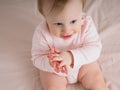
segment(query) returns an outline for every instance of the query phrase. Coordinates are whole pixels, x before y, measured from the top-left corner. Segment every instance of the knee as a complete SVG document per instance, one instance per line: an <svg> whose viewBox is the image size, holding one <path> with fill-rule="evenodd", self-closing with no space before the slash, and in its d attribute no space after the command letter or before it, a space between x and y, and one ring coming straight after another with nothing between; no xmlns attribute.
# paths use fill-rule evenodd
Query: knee
<svg viewBox="0 0 120 90"><path fill-rule="evenodd" d="M83 77L81 81L82 84L84 88L89 89L90 89L95 86L103 82L104 82L104 80L101 73L99 72L93 72L95 73L84 76ZM92 72L91 71L91 73L92 73Z"/></svg>

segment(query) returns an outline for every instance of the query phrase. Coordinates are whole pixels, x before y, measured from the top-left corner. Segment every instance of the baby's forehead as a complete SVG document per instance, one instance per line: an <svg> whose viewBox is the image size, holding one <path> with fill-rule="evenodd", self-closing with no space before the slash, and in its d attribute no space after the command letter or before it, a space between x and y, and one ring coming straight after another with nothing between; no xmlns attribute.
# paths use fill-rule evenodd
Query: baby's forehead
<svg viewBox="0 0 120 90"><path fill-rule="evenodd" d="M53 22L65 22L63 23L69 22L75 20L81 19L82 15L82 11L81 13L79 12L72 14L65 14L63 13L59 14L55 14L49 15L46 17L48 21Z"/></svg>

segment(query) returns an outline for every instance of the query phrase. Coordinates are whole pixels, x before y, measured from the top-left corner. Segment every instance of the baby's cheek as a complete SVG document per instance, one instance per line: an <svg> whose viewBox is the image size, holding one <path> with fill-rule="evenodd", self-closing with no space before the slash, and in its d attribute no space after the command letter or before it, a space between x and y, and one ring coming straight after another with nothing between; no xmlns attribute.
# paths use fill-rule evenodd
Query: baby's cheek
<svg viewBox="0 0 120 90"><path fill-rule="evenodd" d="M76 28L75 26L75 31L78 32L82 31L81 30L81 26L77 26Z"/></svg>
<svg viewBox="0 0 120 90"><path fill-rule="evenodd" d="M58 37L61 37L61 33L58 29L57 31L55 31L54 35Z"/></svg>

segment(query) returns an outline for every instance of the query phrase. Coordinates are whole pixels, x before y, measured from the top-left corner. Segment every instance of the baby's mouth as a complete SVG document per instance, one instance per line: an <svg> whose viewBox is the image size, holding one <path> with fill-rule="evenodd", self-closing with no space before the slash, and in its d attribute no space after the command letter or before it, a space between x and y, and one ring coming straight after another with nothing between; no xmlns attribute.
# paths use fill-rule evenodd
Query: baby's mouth
<svg viewBox="0 0 120 90"><path fill-rule="evenodd" d="M71 35L65 35L61 37L64 39L68 39L72 37L72 33Z"/></svg>

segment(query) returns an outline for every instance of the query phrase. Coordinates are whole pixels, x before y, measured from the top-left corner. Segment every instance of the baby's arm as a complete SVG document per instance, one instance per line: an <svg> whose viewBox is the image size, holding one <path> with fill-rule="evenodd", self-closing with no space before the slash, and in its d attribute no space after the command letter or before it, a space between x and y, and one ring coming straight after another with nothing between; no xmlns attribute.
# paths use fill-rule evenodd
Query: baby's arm
<svg viewBox="0 0 120 90"><path fill-rule="evenodd" d="M46 42L41 34L42 33L38 30L36 30L33 37L32 44L32 52L31 50L32 54L32 59L34 66L41 70L49 72L54 72L54 70L51 66L49 62L49 60L47 56L48 56L48 52L49 48Z"/></svg>
<svg viewBox="0 0 120 90"><path fill-rule="evenodd" d="M59 74L61 76L66 76L67 71L66 67L64 67L60 70L63 72L64 72L64 74L60 72L60 74L57 70L57 68L59 64L58 62L50 63L50 61L48 57L50 48L47 42L43 36L41 31L40 33L40 30L36 30L33 37L32 44L32 52L31 50L32 54L32 59L34 66L41 70L53 73ZM53 68L52 64L55 66ZM58 52L57 50L55 53Z"/></svg>
<svg viewBox="0 0 120 90"><path fill-rule="evenodd" d="M89 16L86 28L82 33L83 36L82 37L83 42L81 47L76 49L71 50L72 55L73 53L74 63L74 68L77 67L79 67L85 64L87 64L93 62L97 60L101 52L101 49L102 47L100 39L95 26L91 18Z"/></svg>

